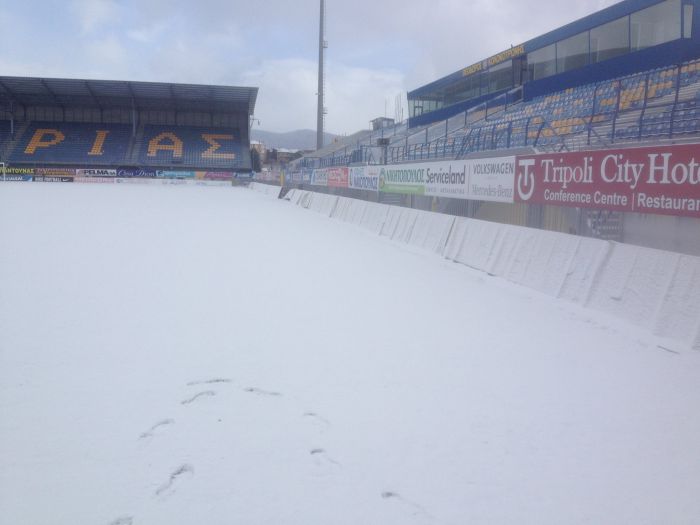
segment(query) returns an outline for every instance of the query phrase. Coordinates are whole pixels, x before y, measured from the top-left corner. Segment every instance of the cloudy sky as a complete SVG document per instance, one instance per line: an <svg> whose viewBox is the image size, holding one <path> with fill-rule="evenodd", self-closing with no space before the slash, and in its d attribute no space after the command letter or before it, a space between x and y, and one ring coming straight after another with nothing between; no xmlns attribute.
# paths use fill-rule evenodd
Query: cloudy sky
<svg viewBox="0 0 700 525"><path fill-rule="evenodd" d="M276 132L315 127L318 24L319 0L191 0L187 2L159 0L0 0L0 74L9 75L154 81L256 86L261 88L256 112L261 128ZM346 134L367 127L369 119L386 114L394 117L395 97L488 56L612 4L616 0L537 0L526 2L519 0L327 0L328 60L327 130Z"/></svg>

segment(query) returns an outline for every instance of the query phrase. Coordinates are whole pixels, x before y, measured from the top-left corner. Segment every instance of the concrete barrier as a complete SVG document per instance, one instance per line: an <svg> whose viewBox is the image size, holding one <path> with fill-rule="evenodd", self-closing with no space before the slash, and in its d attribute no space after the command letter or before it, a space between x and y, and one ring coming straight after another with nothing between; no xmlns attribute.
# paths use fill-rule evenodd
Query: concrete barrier
<svg viewBox="0 0 700 525"><path fill-rule="evenodd" d="M380 232L380 235L402 243L408 243L416 220L418 215L418 211L413 209L400 207L391 206L388 211L384 224Z"/></svg>
<svg viewBox="0 0 700 525"><path fill-rule="evenodd" d="M621 319L651 331L654 335L671 340L700 351L700 258L691 256L553 232L446 215L328 195L300 192L292 196L296 204L362 227L384 237L423 248L451 260L529 288Z"/></svg>
<svg viewBox="0 0 700 525"><path fill-rule="evenodd" d="M432 212L419 212L414 223L410 238L408 239L408 243L414 246L442 255L453 227L456 217Z"/></svg>
<svg viewBox="0 0 700 525"><path fill-rule="evenodd" d="M249 183L249 188L257 192L273 197L278 198L282 189L280 186L275 186L254 182Z"/></svg>
<svg viewBox="0 0 700 525"><path fill-rule="evenodd" d="M693 345L697 347L700 342L700 258L681 255L677 257L676 263L672 276L665 287L662 300L654 317L655 324L654 333L662 337L671 338L681 336L685 339L694 341Z"/></svg>
<svg viewBox="0 0 700 525"><path fill-rule="evenodd" d="M656 314L673 279L680 255L667 252L646 249L630 245L614 244L612 249L594 281L590 296L586 304L590 308L608 313L624 319L637 325L653 328ZM690 339L690 333L685 336Z"/></svg>
<svg viewBox="0 0 700 525"><path fill-rule="evenodd" d="M312 193L311 203L310 201L309 209L326 216L331 217L335 208L338 198L337 196L317 193Z"/></svg>
<svg viewBox="0 0 700 525"><path fill-rule="evenodd" d="M359 219L359 225L364 228L379 235L382 230L386 221L391 206L385 204L369 202L366 202Z"/></svg>
<svg viewBox="0 0 700 525"><path fill-rule="evenodd" d="M354 200L346 197L338 197L334 211L332 217L336 219L340 220L344 222L350 222L349 217L350 211L353 201Z"/></svg>

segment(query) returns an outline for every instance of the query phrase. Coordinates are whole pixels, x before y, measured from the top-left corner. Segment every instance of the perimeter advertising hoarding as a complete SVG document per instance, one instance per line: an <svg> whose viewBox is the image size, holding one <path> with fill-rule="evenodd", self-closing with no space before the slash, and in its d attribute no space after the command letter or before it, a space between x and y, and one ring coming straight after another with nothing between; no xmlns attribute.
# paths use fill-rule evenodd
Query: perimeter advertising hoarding
<svg viewBox="0 0 700 525"><path fill-rule="evenodd" d="M379 192L379 182L380 166L366 166L364 167L354 167L349 169L349 187L353 189Z"/></svg>
<svg viewBox="0 0 700 525"><path fill-rule="evenodd" d="M312 175L311 185L318 186L328 186L328 171L325 169L314 169Z"/></svg>
<svg viewBox="0 0 700 525"><path fill-rule="evenodd" d="M193 171L174 171L165 170L156 172L157 178L180 179L194 179L197 174Z"/></svg>
<svg viewBox="0 0 700 525"><path fill-rule="evenodd" d="M16 175L31 176L35 174L35 168L14 167L6 166L5 169L5 175ZM1 174L1 169L0 172Z"/></svg>
<svg viewBox="0 0 700 525"><path fill-rule="evenodd" d="M25 175L5 174L3 177L0 172L0 181L11 182L29 182L33 180L33 175Z"/></svg>
<svg viewBox="0 0 700 525"><path fill-rule="evenodd" d="M117 176L120 178L155 178L157 175L157 171L154 169L148 169L126 168L120 168L117 172Z"/></svg>
<svg viewBox="0 0 700 525"><path fill-rule="evenodd" d="M337 168L327 168L327 183L328 187L341 188L348 188L349 182L349 175L347 167L341 167Z"/></svg>
<svg viewBox="0 0 700 525"><path fill-rule="evenodd" d="M70 183L74 182L74 177L60 176L51 176L37 175L33 177L33 182L53 182Z"/></svg>
<svg viewBox="0 0 700 525"><path fill-rule="evenodd" d="M113 178L117 176L117 169L78 169L75 174L79 177L93 177L91 178L100 177L111 177Z"/></svg>
<svg viewBox="0 0 700 525"><path fill-rule="evenodd" d="M311 184L312 179L313 175L313 170L307 169L302 169L302 170L291 172L285 172L285 183L302 184Z"/></svg>
<svg viewBox="0 0 700 525"><path fill-rule="evenodd" d="M384 166L379 169L379 187L382 192L422 195L470 200L513 203L515 157L498 157L488 159L449 161L406 165Z"/></svg>
<svg viewBox="0 0 700 525"><path fill-rule="evenodd" d="M213 172L197 171L195 178L198 180L221 181L231 181L233 178L233 173L229 172Z"/></svg>
<svg viewBox="0 0 700 525"><path fill-rule="evenodd" d="M115 183L115 177L104 177L82 176L78 176L74 178L74 182L79 183L93 183L98 184Z"/></svg>
<svg viewBox="0 0 700 525"><path fill-rule="evenodd" d="M69 177L72 178L76 176L76 170L72 168L37 168L34 174L46 177L63 178Z"/></svg>
<svg viewBox="0 0 700 525"><path fill-rule="evenodd" d="M516 202L653 214L659 214L700 218L700 144L594 151L548 155L519 156L516 160Z"/></svg>

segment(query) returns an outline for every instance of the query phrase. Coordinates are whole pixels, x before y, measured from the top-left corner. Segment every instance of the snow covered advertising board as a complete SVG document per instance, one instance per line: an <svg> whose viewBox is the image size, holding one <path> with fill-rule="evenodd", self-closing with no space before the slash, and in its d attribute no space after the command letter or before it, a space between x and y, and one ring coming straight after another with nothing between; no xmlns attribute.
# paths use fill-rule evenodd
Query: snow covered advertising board
<svg viewBox="0 0 700 525"><path fill-rule="evenodd" d="M515 161L515 157L499 157L488 159L447 161L405 165L385 166L381 168L379 178L380 189L385 192L422 195L470 200L513 203Z"/></svg>
<svg viewBox="0 0 700 525"><path fill-rule="evenodd" d="M680 216L700 218L700 144L594 151L546 155L520 156L516 158L516 202L609 210L614 211Z"/></svg>
<svg viewBox="0 0 700 525"><path fill-rule="evenodd" d="M339 167L337 168L327 168L328 177L327 182L328 187L343 188L348 188L349 182L348 178L349 178L348 167Z"/></svg>

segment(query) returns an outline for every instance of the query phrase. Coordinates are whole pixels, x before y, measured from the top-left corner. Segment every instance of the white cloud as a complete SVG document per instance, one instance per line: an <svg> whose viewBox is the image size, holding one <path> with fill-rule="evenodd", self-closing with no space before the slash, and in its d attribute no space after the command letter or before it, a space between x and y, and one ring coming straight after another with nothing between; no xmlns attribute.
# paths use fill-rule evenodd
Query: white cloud
<svg viewBox="0 0 700 525"><path fill-rule="evenodd" d="M242 0L203 0L179 4L164 0L69 0L69 8L43 0L26 0L0 7L3 30L0 34L0 66L6 74L101 78L217 84L249 85L261 87L256 113L264 129L279 131L315 127L317 79L316 49L319 0L268 0L263 4ZM502 0L433 0L428 4L414 0L357 0L350 2L328 1L328 63L327 130L348 133L367 126L368 120L384 114L387 99L389 116L393 116L394 97L486 57L614 3L617 0L581 0L577 2ZM26 34L33 34L33 46L26 45Z"/></svg>
<svg viewBox="0 0 700 525"><path fill-rule="evenodd" d="M76 15L81 27L83 34L90 33L104 26L111 25L113 28L119 21L119 7L113 0L73 0L71 4L71 11Z"/></svg>

